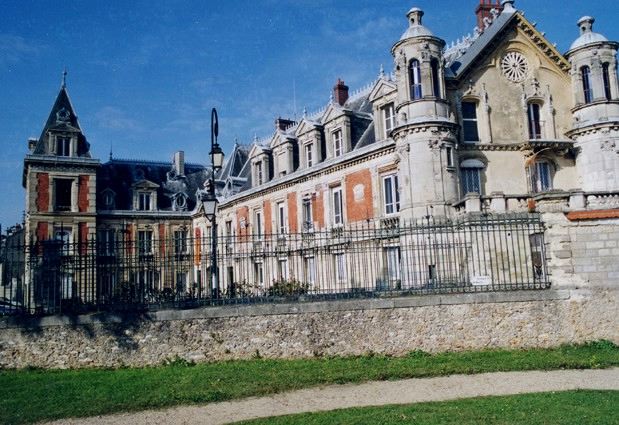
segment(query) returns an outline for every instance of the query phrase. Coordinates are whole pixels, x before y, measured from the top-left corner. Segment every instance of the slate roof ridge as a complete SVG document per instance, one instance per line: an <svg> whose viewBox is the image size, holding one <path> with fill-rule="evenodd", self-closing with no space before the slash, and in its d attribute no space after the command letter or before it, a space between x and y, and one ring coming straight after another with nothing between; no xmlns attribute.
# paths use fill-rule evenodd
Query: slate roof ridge
<svg viewBox="0 0 619 425"><path fill-rule="evenodd" d="M140 159L118 158L113 157L110 161L109 159L104 165L115 163L130 165L148 165L163 166L172 167L172 161L164 161L146 160ZM185 167L199 168L200 167L207 169L211 168L203 164L193 163L189 162L185 162Z"/></svg>

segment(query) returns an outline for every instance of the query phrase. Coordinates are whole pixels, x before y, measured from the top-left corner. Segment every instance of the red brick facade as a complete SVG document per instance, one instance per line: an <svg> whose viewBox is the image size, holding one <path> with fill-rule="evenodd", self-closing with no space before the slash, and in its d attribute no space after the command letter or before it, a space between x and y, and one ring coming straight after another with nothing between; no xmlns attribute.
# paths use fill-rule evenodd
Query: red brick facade
<svg viewBox="0 0 619 425"><path fill-rule="evenodd" d="M264 218L264 233L267 234L271 234L272 232L272 225L271 220L272 218L271 203L269 200L265 200L263 204Z"/></svg>
<svg viewBox="0 0 619 425"><path fill-rule="evenodd" d="M36 232L36 236L38 241L48 240L49 236L49 224L46 222L39 222L37 223Z"/></svg>
<svg viewBox="0 0 619 425"><path fill-rule="evenodd" d="M37 190L36 207L38 212L48 212L49 208L49 174L45 173L37 173Z"/></svg>
<svg viewBox="0 0 619 425"><path fill-rule="evenodd" d="M248 234L249 224L249 209L246 205L236 210L236 216L237 234L241 240L246 240ZM241 224L244 222L244 225Z"/></svg>
<svg viewBox="0 0 619 425"><path fill-rule="evenodd" d="M88 228L87 223L83 222L79 222L78 225L79 243L80 241L79 250L81 255L83 255L87 254L88 244Z"/></svg>
<svg viewBox="0 0 619 425"><path fill-rule="evenodd" d="M298 225L297 210L298 212L297 203L297 196L296 192L292 192L287 194L287 200L289 232L294 233L298 232Z"/></svg>
<svg viewBox="0 0 619 425"><path fill-rule="evenodd" d="M354 222L371 219L373 218L373 202L371 173L369 169L364 169L345 176L346 204L346 217L349 222Z"/></svg>
<svg viewBox="0 0 619 425"><path fill-rule="evenodd" d="M320 186L317 186L315 195L312 198L311 203L312 201L312 206L313 222L317 223L317 227L320 229L324 228L325 224L324 215L324 198L325 194L322 190Z"/></svg>
<svg viewBox="0 0 619 425"><path fill-rule="evenodd" d="M198 266L199 264L200 266L201 254L201 232L200 228L196 227L194 233L195 238L194 241L194 264Z"/></svg>
<svg viewBox="0 0 619 425"><path fill-rule="evenodd" d="M90 176L86 175L80 175L78 182L78 208L79 212L88 212L89 202L88 196L89 194L89 184Z"/></svg>

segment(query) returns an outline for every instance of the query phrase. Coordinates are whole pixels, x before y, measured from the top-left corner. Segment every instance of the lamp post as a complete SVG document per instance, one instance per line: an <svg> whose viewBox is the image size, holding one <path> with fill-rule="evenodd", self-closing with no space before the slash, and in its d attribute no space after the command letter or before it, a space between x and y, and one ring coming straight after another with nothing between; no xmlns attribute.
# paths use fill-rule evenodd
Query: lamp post
<svg viewBox="0 0 619 425"><path fill-rule="evenodd" d="M212 232L211 244L211 286L213 298L219 298L220 289L217 262L217 232L216 215L218 203L215 190L215 174L222 168L224 157L223 151L217 142L218 132L218 116L215 108L213 108L211 114L211 152L210 150L212 172L210 178L207 182L207 186L206 191L202 192L201 199L206 217L212 224L211 228Z"/></svg>

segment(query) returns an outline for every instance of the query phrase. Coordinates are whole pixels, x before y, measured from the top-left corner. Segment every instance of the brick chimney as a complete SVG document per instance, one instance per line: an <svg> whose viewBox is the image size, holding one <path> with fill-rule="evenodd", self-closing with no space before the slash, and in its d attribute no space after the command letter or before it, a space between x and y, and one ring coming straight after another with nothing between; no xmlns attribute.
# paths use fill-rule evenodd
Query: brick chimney
<svg viewBox="0 0 619 425"><path fill-rule="evenodd" d="M286 130L290 126L295 124L295 121L286 119L280 117L275 120L275 124L276 130L280 130L282 131Z"/></svg>
<svg viewBox="0 0 619 425"><path fill-rule="evenodd" d="M334 101L338 103L341 107L345 104L349 97L349 87L345 85L344 81L338 78L336 85L333 88L333 95Z"/></svg>
<svg viewBox="0 0 619 425"><path fill-rule="evenodd" d="M487 17L491 18L492 16L490 12L492 9L496 9L499 13L503 10L503 6L501 4L501 0L479 0L480 3L477 7L475 11L477 18L477 26L482 32L485 28L485 25L483 19Z"/></svg>

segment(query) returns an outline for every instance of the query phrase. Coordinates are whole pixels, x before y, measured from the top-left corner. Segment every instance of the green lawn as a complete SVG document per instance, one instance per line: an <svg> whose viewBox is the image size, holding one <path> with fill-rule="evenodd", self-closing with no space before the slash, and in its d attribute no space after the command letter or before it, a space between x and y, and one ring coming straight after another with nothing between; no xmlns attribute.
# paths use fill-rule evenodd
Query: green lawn
<svg viewBox="0 0 619 425"><path fill-rule="evenodd" d="M579 346L565 346L557 348L515 351L497 350L476 352L444 353L433 355L421 352L413 352L404 357L369 356L342 358L322 358L298 360L271 360L259 359L190 365L180 362L166 366L145 368L61 370L50 371L38 370L6 370L0 372L0 423L23 423L46 419L95 415L123 411L131 411L185 404L212 402L267 394L319 385L432 376L518 370L577 368L601 368L619 365L619 347L607 341L602 341Z"/></svg>
<svg viewBox="0 0 619 425"><path fill-rule="evenodd" d="M238 424L253 425L284 425L293 424L316 425L399 425L404 424L427 425L585 425L617 425L619 421L619 391L568 391L570 392L543 393L508 396L475 398L452 401L376 407L346 409L320 413L301 414L243 422Z"/></svg>

